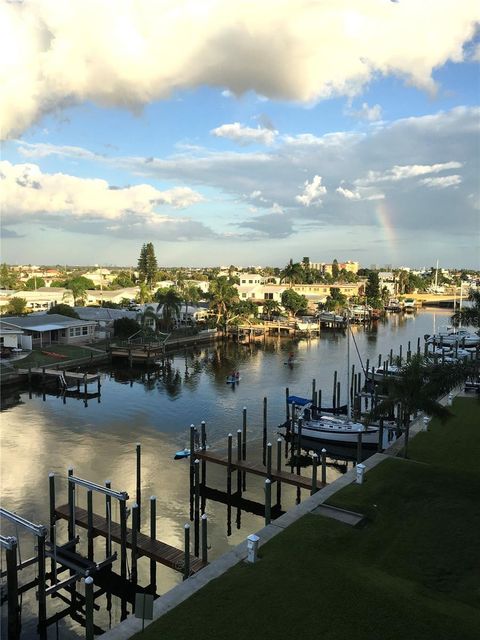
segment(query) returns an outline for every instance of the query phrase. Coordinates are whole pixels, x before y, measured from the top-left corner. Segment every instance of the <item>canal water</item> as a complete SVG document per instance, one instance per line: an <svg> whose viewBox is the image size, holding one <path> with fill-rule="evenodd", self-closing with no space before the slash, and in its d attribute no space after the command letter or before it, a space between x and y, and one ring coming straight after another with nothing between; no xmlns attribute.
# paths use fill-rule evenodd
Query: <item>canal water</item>
<svg viewBox="0 0 480 640"><path fill-rule="evenodd" d="M2 396L2 424L0 445L2 506L34 522L48 524L48 472L56 473L57 504L66 503L67 467L73 467L75 475L100 484L111 479L113 489L127 491L134 502L136 470L135 445L140 442L142 450L142 531L149 533L148 497L157 495L157 538L183 549L183 527L189 520L189 460L174 460L174 453L188 444L189 425L206 421L208 445L213 448L225 448L228 432L235 434L242 425L242 408L247 407L248 458L261 456L263 397L268 400L268 440L274 444L274 457L279 425L285 421L285 388L295 395L310 396L313 377L326 405L331 405L335 370L341 383L342 403L346 403L347 369L347 340L344 332L323 331L319 338L300 340L269 338L247 345L217 343L175 354L169 360L169 370L164 376L157 368L106 366L101 369L101 398L86 400L26 390L6 390ZM380 353L385 360L392 349L397 355L401 344L405 356L409 340L412 351L416 351L418 337L423 350L424 335L443 329L450 323L451 310L420 311L414 314L395 314L369 327L353 326L354 341L350 339L350 362L358 373L367 360L376 365ZM263 526L261 517L248 513L240 513L224 504L207 500L209 559L217 557ZM33 590L22 597L22 638L36 637L34 621L36 606ZM100 610L95 612L95 623L104 630L117 624L121 616L120 603L114 597L109 611L99 599ZM49 628L48 637L72 638L84 636L84 631L78 623L67 616ZM19 535L22 560L34 555L34 540L8 523L2 523L2 535ZM159 566L157 573L157 593L163 594L182 580L181 574ZM225 492L226 476L224 468L208 465L207 485ZM250 477L244 498L263 503L263 482L261 478ZM327 480L332 481L346 470L347 463L332 455L327 471ZM282 509L295 505L296 489L285 487L282 494ZM139 584L148 585L149 564L146 559L139 559ZM48 600L48 616L66 606L57 598ZM239 370L242 379L234 386L226 384L226 375ZM94 496L94 511L104 514L104 498ZM36 575L31 567L20 574L21 585ZM105 557L105 542L97 539L98 559ZM59 542L66 541L65 525L60 523L57 534ZM78 492L78 506L86 507L85 490ZM6 606L2 610L2 628L5 632ZM285 364L292 352L295 363L292 367ZM113 520L120 520L114 507L112 514Z"/></svg>

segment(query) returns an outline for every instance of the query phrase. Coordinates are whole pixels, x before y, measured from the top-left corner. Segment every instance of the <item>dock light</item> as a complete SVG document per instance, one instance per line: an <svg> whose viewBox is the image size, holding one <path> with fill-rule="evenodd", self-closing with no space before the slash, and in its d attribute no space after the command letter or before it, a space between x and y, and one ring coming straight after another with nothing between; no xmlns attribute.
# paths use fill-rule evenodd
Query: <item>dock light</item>
<svg viewBox="0 0 480 640"><path fill-rule="evenodd" d="M428 416L424 416L423 420L425 432L429 430L428 427L430 420L430 418Z"/></svg>
<svg viewBox="0 0 480 640"><path fill-rule="evenodd" d="M365 465L361 464L361 463L356 465L356 483L359 484L363 484L364 481Z"/></svg>
<svg viewBox="0 0 480 640"><path fill-rule="evenodd" d="M448 396L448 403L447 401L448 406L452 406L453 400L453 395L450 393Z"/></svg>
<svg viewBox="0 0 480 640"><path fill-rule="evenodd" d="M260 537L254 534L250 534L247 538L247 562L251 563L255 563L257 560L259 541Z"/></svg>

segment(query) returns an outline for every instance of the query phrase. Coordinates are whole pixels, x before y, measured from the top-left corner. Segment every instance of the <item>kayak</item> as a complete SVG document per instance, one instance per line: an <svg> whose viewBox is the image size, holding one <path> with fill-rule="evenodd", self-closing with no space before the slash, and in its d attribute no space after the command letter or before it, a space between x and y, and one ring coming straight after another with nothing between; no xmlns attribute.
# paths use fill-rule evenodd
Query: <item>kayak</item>
<svg viewBox="0 0 480 640"><path fill-rule="evenodd" d="M187 458L189 457L191 453L190 448L185 448L181 450L180 450L175 453L174 458L175 460ZM206 449L210 448L207 444Z"/></svg>
<svg viewBox="0 0 480 640"><path fill-rule="evenodd" d="M228 378L227 376L226 383L229 384L234 384L240 381L242 376L234 377L229 376Z"/></svg>

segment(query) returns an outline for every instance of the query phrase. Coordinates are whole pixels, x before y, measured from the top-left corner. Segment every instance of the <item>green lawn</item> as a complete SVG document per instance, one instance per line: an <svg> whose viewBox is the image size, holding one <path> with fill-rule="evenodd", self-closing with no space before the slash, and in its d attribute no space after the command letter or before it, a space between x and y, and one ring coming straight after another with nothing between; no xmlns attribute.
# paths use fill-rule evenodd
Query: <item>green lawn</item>
<svg viewBox="0 0 480 640"><path fill-rule="evenodd" d="M91 350L81 346L56 344L47 346L43 349L35 349L26 357L12 362L13 365L18 368L38 367L54 365L61 365L72 360L88 357L92 354L96 355L96 352L92 352ZM59 354L57 355L48 355L50 354Z"/></svg>
<svg viewBox="0 0 480 640"><path fill-rule="evenodd" d="M433 640L478 639L480 626L480 473L479 468L480 426L480 402L475 399L457 399L454 404L455 417L443 425L433 421L429 432L412 439L409 460L390 459L369 472L363 486L352 484L334 496L330 503L367 514L367 525L358 530L321 516L307 515L261 548L261 561L254 565L239 564L146 629L142 638L167 640L227 638L231 640L264 638L281 639L318 637L324 640Z"/></svg>

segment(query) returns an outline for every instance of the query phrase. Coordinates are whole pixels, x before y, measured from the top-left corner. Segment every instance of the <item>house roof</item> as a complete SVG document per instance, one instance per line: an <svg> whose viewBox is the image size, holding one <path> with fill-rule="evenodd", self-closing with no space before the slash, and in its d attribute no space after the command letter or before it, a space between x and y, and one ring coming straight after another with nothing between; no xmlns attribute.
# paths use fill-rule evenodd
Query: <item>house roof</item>
<svg viewBox="0 0 480 640"><path fill-rule="evenodd" d="M104 307L73 307L82 320L107 321L111 321L125 317L136 320L137 312L124 309L112 309Z"/></svg>
<svg viewBox="0 0 480 640"><path fill-rule="evenodd" d="M43 332L51 330L61 329L80 326L91 325L95 324L95 321L81 320L72 318L58 314L48 314L36 315L4 317L2 319L2 323L15 327L35 331Z"/></svg>

